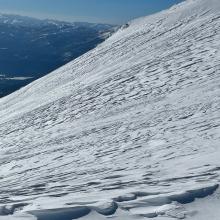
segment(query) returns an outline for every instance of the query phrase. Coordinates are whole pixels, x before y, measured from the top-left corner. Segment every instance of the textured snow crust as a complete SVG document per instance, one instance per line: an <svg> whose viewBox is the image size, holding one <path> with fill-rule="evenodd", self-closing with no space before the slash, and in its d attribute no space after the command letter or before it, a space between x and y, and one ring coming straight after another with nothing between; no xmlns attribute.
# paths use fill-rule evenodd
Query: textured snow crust
<svg viewBox="0 0 220 220"><path fill-rule="evenodd" d="M0 100L0 220L70 220L78 218L85 220L103 220L108 218L117 220L144 219L152 218L156 220L187 219L198 220L219 220L220 191L219 186L220 176L220 22L220 0L189 0L160 13L132 21L95 49L45 77L34 82L13 94Z"/></svg>

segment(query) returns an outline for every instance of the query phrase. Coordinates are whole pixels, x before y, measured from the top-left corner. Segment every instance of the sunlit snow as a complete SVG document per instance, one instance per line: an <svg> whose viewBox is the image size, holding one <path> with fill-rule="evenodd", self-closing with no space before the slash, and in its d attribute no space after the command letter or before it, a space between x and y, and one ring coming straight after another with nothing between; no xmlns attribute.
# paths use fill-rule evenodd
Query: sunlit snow
<svg viewBox="0 0 220 220"><path fill-rule="evenodd" d="M220 27L220 0L188 0L166 11L130 22L98 47L63 67L11 95L0 100L0 205L0 220L70 220L78 218L85 220L103 220L107 219L122 220L141 220L151 218L158 220L189 219L196 220L219 220L220 192L219 188L220 174Z"/></svg>

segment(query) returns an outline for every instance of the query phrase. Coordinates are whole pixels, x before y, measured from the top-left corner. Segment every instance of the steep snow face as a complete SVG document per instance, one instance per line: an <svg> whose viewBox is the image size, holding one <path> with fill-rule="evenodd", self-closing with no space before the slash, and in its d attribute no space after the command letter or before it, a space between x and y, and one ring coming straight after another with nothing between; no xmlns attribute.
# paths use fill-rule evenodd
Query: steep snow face
<svg viewBox="0 0 220 220"><path fill-rule="evenodd" d="M218 212L220 191L218 190L220 166L220 85L220 0L189 0L166 11L145 18L141 18L131 22L95 49L56 71L11 95L0 100L0 163L1 215L0 220L7 219L69 220L79 218L84 220L113 218L120 220L156 218L156 220L186 219L206 219L219 220Z"/></svg>

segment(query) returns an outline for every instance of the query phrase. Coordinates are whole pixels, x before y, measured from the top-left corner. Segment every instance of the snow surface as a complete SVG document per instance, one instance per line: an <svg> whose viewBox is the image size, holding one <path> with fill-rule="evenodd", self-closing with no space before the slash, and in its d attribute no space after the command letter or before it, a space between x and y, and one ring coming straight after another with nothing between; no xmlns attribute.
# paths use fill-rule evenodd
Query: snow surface
<svg viewBox="0 0 220 220"><path fill-rule="evenodd" d="M0 220L70 220L78 218L85 220L102 220L107 219L124 220L153 218L157 220L185 219L200 220L206 219L219 220L220 192L219 188L220 174L220 14L220 0L188 0L166 11L144 18L137 19L124 26L120 30L98 47L72 62L11 95L0 100L0 204Z"/></svg>

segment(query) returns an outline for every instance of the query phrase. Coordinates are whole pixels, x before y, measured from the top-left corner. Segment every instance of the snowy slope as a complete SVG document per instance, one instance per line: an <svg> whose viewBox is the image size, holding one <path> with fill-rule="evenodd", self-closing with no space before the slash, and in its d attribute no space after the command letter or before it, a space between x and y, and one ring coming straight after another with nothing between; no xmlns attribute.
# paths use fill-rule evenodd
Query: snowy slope
<svg viewBox="0 0 220 220"><path fill-rule="evenodd" d="M220 174L220 52L220 0L189 0L166 11L150 16L132 21L95 49L63 67L11 95L0 100L0 189L1 213L0 220L10 219L69 220L82 217L83 220L98 220L111 219L122 220L155 218L155 220L188 219L206 219L219 220L220 192L219 188Z"/></svg>

